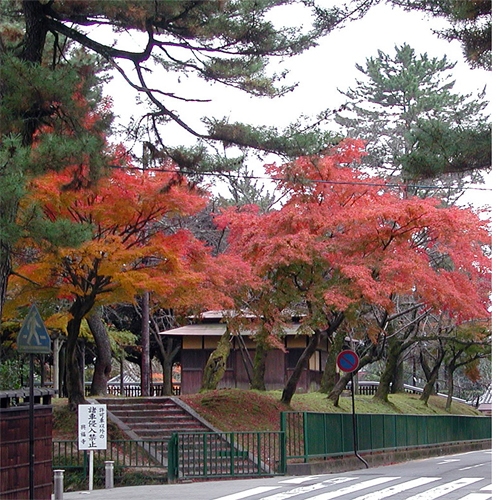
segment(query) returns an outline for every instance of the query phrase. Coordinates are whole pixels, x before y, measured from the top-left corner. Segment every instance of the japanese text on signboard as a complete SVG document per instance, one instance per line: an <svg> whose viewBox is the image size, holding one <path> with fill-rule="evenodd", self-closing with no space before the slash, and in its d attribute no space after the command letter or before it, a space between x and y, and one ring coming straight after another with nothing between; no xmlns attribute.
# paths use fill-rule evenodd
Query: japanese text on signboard
<svg viewBox="0 0 500 500"><path fill-rule="evenodd" d="M90 405L79 405L78 410L78 446L79 450L107 449L107 428L106 405L102 404L92 404Z"/></svg>

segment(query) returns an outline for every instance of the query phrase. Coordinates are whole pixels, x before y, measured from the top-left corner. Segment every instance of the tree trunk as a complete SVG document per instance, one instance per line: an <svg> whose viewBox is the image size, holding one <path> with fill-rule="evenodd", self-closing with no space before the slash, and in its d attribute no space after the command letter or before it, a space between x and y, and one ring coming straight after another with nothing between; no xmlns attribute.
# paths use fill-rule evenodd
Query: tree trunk
<svg viewBox="0 0 500 500"><path fill-rule="evenodd" d="M174 339L168 337L167 342L167 348L165 349L162 342L161 345L160 351L162 354L162 365L163 375L162 396L170 396L173 394L172 381L172 374L173 362L176 356L180 349L180 344L177 344L174 348Z"/></svg>
<svg viewBox="0 0 500 500"><path fill-rule="evenodd" d="M431 395L435 393L435 385L438 378L440 364L434 367L431 372L430 376L425 385L422 393L419 399L424 402L427 407L428 401Z"/></svg>
<svg viewBox="0 0 500 500"><path fill-rule="evenodd" d="M107 384L110 376L112 365L112 353L110 340L105 326L99 313L96 312L87 317L87 321L96 345L96 359L90 393L92 395L107 395Z"/></svg>
<svg viewBox="0 0 500 500"><path fill-rule="evenodd" d="M399 358L402 352L402 344L394 337L389 340L388 347L387 358L384 370L379 381L379 385L373 398L384 402L388 402L388 396L390 392L390 387L397 369Z"/></svg>
<svg viewBox="0 0 500 500"><path fill-rule="evenodd" d="M2 171L2 202L0 208L2 228L5 238L0 236L0 321L3 316L3 307L5 303L8 283L12 270L11 257L14 233L9 234L10 226L15 224L18 211L18 203L23 190L21 186L24 182L21 175L10 187L13 179ZM44 11L47 7L42 2L25 0L22 3L26 29L20 59L37 64L41 64L47 31L47 27ZM30 109L26 110L23 117L24 129L22 130L23 146L30 146L33 141L33 135L40 123L39 117L37 120L37 109L33 109L34 104ZM2 169L12 167L3 163L6 160L2 160Z"/></svg>
<svg viewBox="0 0 500 500"><path fill-rule="evenodd" d="M444 351L441 346L440 346L438 355L432 368L431 369L425 360L422 351L420 354L421 363L426 377L426 383L421 394L420 399L426 406L428 403L428 401L431 395L435 393L435 385L437 381L439 375L439 371L442 363L444 359Z"/></svg>
<svg viewBox="0 0 500 500"><path fill-rule="evenodd" d="M289 405L293 396L295 393L301 375L309 360L316 350L319 344L320 339L322 335L322 331L316 330L315 331L308 344L304 350L297 363L292 374L288 380L283 390L281 400L282 403Z"/></svg>
<svg viewBox="0 0 500 500"><path fill-rule="evenodd" d="M165 329L165 323L162 328L153 314L151 319L152 323L152 327L151 329L157 344L159 352L159 356L162 367L163 380L161 392L162 396L171 396L173 393L172 380L173 364L175 357L181 348L180 343L174 344L174 339L171 337L164 338L159 332ZM172 324L169 322L167 329L172 328Z"/></svg>
<svg viewBox="0 0 500 500"><path fill-rule="evenodd" d="M405 393L404 384L404 361L401 359L397 364L391 386L391 393Z"/></svg>
<svg viewBox="0 0 500 500"><path fill-rule="evenodd" d="M172 360L165 356L162 360L162 373L163 377L162 390L161 392L162 396L173 396L172 377Z"/></svg>
<svg viewBox="0 0 500 500"><path fill-rule="evenodd" d="M8 281L12 270L11 265L11 246L7 240L0 239L0 321L3 313L3 306L5 302L7 290ZM4 213L5 206L0 206L0 207ZM2 219L4 219L4 215L2 213ZM13 223L13 219L8 222ZM7 221L3 220L2 222L4 223Z"/></svg>
<svg viewBox="0 0 500 500"><path fill-rule="evenodd" d="M265 366L268 350L260 341L256 346L255 356L253 362L253 372L252 379L250 387L255 390L266 391L265 382Z"/></svg>
<svg viewBox="0 0 500 500"><path fill-rule="evenodd" d="M343 373L339 378L337 382L330 392L326 398L331 399L335 407L338 407L339 405L340 396L345 389L351 378L351 373Z"/></svg>
<svg viewBox="0 0 500 500"><path fill-rule="evenodd" d="M203 376L201 391L211 390L215 390L218 384L223 377L226 369L226 363L231 349L230 334L230 330L226 329L218 344L216 349L211 354L206 364Z"/></svg>
<svg viewBox="0 0 500 500"><path fill-rule="evenodd" d="M68 399L68 405L71 411L76 411L79 404L86 404L82 374L83 367L81 363L81 356L79 355L78 342L82 317L73 317L68 323L67 327L68 337L66 344L66 388Z"/></svg>
<svg viewBox="0 0 500 500"><path fill-rule="evenodd" d="M23 45L23 50L21 55L21 59L34 63L41 63L43 52L45 45L47 30L47 24L45 20L44 3L39 1L34 2L30 0L23 0L23 11L25 19L26 29L25 39Z"/></svg>
<svg viewBox="0 0 500 500"><path fill-rule="evenodd" d="M330 352L329 352L321 382L320 391L321 393L330 394L339 380L340 376L337 370L337 366L336 362L338 354L341 352L344 341L344 334L335 334L333 340Z"/></svg>
<svg viewBox="0 0 500 500"><path fill-rule="evenodd" d="M48 7L43 2L28 0L23 0L23 10L26 28L22 52L20 58L25 61L39 65L41 64L45 47L46 37L48 32L46 19L44 10ZM30 146L33 142L34 135L38 128L42 125L40 103L33 102L32 106L26 110L23 116L23 120L24 128L22 132L22 141L24 146Z"/></svg>
<svg viewBox="0 0 500 500"><path fill-rule="evenodd" d="M66 340L60 350L59 363L59 387L54 389L59 389L58 397L62 398L63 397L67 397L68 393L66 383Z"/></svg>
<svg viewBox="0 0 500 500"><path fill-rule="evenodd" d="M70 308L69 312L72 318L68 321L67 330L67 334L65 364L66 371L65 376L69 410L76 411L79 404L86 404L85 396L82 373L83 373L82 358L78 352L78 340L83 319L91 310L95 302L95 296L88 296L86 297L77 297Z"/></svg>
<svg viewBox="0 0 500 500"><path fill-rule="evenodd" d="M419 357L420 365L424 374L426 381L427 381L431 378L431 374L432 370L422 350L420 350L419 355Z"/></svg>
<svg viewBox="0 0 500 500"><path fill-rule="evenodd" d="M454 389L454 374L455 368L454 363L450 363L446 368L448 391L446 403L445 407L446 411L450 411L451 409L453 397Z"/></svg>

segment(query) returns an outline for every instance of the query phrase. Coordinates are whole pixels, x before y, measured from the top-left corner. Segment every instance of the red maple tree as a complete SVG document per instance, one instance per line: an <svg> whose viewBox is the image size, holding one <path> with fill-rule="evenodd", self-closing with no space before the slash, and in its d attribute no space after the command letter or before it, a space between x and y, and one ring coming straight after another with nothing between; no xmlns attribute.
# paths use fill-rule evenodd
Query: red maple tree
<svg viewBox="0 0 500 500"><path fill-rule="evenodd" d="M71 168L33 180L30 199L25 200L26 209L33 202L38 203L48 220L66 219L87 227L91 237L77 248L66 247L63 241L54 244L47 241L26 241L22 243L31 249L29 261L16 268L17 278L12 281L10 291L17 305L35 301L60 299L68 303L69 319L67 326L66 359L66 384L70 408L85 401L76 347L82 321L96 306L123 301L134 301L137 295L145 291L154 293L159 302L179 311L193 307L213 307L227 306L228 298L214 284L220 275L213 270L216 264L207 247L182 226L182 217L198 212L205 204L207 200L170 166L171 173L159 171L146 172L127 169L116 169L108 176L87 187L71 188L76 169Z"/></svg>
<svg viewBox="0 0 500 500"><path fill-rule="evenodd" d="M490 244L488 222L469 209L456 207L443 207L438 199L407 198L380 179L372 178L351 166L364 154L361 141L345 140L322 156L300 158L296 161L282 166L270 165L267 170L290 195L280 210L261 215L255 207L227 209L217 220L221 227L229 227L229 251L251 264L255 274L261 278L260 292L268 294L269 299L301 309L304 324L314 332L308 346L283 392L282 401L289 403L303 368L314 351L321 334L335 331L345 315L361 304L369 303L389 312L394 310L395 296L410 295L424 308L450 312L458 321L489 316L491 284L491 263L487 250Z"/></svg>

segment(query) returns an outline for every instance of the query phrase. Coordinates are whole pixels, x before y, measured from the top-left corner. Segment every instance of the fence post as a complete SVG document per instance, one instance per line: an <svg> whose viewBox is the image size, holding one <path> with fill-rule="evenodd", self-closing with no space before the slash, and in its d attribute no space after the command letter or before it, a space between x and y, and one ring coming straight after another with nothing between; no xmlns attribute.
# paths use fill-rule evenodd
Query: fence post
<svg viewBox="0 0 500 500"><path fill-rule="evenodd" d="M105 487L106 489L110 489L114 487L114 461L105 461Z"/></svg>
<svg viewBox="0 0 500 500"><path fill-rule="evenodd" d="M178 435L177 433L173 433L169 441L168 446L168 478L169 482L175 482L178 478L178 460L179 450Z"/></svg>
<svg viewBox="0 0 500 500"><path fill-rule="evenodd" d="M56 469L58 470L54 470L54 500L62 500L63 498L64 484L64 473L65 471L61 469Z"/></svg>
<svg viewBox="0 0 500 500"><path fill-rule="evenodd" d="M304 451L304 461L306 464L309 460L309 440L308 433L309 435L308 428L308 412L303 412L303 429Z"/></svg>
<svg viewBox="0 0 500 500"><path fill-rule="evenodd" d="M280 459L279 472L285 474L286 474L287 470L287 439L286 426L283 426L283 418L282 423L282 428L280 434Z"/></svg>

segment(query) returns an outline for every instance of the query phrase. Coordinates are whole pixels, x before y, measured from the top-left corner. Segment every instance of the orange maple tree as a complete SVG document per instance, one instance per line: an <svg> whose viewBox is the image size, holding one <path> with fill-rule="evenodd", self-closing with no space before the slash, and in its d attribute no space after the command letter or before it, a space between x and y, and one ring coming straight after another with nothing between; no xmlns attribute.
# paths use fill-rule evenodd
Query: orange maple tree
<svg viewBox="0 0 500 500"><path fill-rule="evenodd" d="M289 164L268 166L268 171L290 195L281 209L261 215L255 207L229 209L217 219L220 226L229 228L229 250L251 264L254 271L262 280L261 289L272 301L279 295L293 308L301 307L303 322L315 332L283 392L282 401L289 403L294 393L301 371L316 348L320 336L326 332L332 334L340 324L345 314L362 304L368 303L390 312L394 310L394 298L403 295L412 296L421 307L451 313L458 322L489 315L491 284L491 262L487 251L490 241L488 222L469 209L454 207L443 207L437 199L407 198L383 182L351 167L363 156L363 146L360 141L345 140L322 156L300 158Z"/></svg>
<svg viewBox="0 0 500 500"><path fill-rule="evenodd" d="M181 310L192 306L216 307L227 303L227 298L213 284L221 276L213 270L216 265L207 247L187 230L182 228L181 219L200 210L207 200L180 175L158 171L146 172L134 170L115 169L109 177L100 179L95 185L75 190L70 188L74 177L74 168L69 168L62 172L47 175L32 181L32 200L25 200L26 205L36 200L49 220L68 219L87 226L93 236L77 248L66 247L63 241L56 245L47 242L23 241L31 250L31 261L20 265L16 270L18 277L11 282L10 294L15 297L15 304L24 304L34 301L61 299L69 303L69 320L67 326L66 361L66 384L70 407L85 401L76 349L82 321L93 308L100 305L134 300L137 294L146 291L152 292L170 308Z"/></svg>

